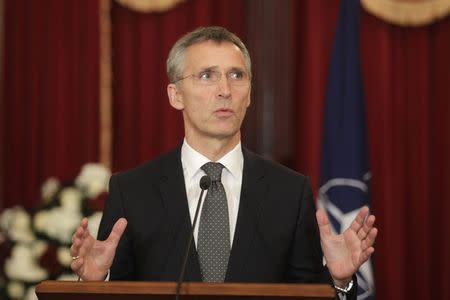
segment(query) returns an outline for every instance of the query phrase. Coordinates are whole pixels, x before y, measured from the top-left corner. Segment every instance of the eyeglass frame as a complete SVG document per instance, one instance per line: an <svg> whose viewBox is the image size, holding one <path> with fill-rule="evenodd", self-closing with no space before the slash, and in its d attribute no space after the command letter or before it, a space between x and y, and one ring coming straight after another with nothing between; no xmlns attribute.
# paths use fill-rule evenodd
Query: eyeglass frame
<svg viewBox="0 0 450 300"><path fill-rule="evenodd" d="M185 79L189 78L193 78L194 82L200 82L208 86L211 86L220 82L224 73L220 71L210 68L206 68L206 69L190 74L180 78L173 82L175 84ZM229 81L230 85L235 86L244 86L250 82L250 78L247 72L239 68L232 68L231 70L226 72L226 77ZM211 79L209 82L205 79L202 81L201 76L208 74L217 74L217 79L213 81ZM237 82L235 78L233 80L230 74L236 73L240 73L245 74L245 78Z"/></svg>

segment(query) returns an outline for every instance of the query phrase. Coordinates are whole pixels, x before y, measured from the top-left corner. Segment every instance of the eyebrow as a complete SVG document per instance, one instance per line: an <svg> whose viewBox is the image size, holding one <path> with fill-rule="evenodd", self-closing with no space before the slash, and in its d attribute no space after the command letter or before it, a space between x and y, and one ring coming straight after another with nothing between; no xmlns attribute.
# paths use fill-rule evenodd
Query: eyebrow
<svg viewBox="0 0 450 300"><path fill-rule="evenodd" d="M240 72L246 72L245 68L237 67L231 67L228 72L232 71L233 72L239 71Z"/></svg>
<svg viewBox="0 0 450 300"><path fill-rule="evenodd" d="M209 66L201 67L199 70L199 72L210 71L218 71L219 67L220 66L215 65L213 66ZM235 72L237 71L242 72L246 72L245 68L234 66L232 66L226 70L227 74L229 72Z"/></svg>
<svg viewBox="0 0 450 300"><path fill-rule="evenodd" d="M218 69L220 67L216 66L204 66L206 67L201 67L199 70L199 72L209 71L213 71Z"/></svg>

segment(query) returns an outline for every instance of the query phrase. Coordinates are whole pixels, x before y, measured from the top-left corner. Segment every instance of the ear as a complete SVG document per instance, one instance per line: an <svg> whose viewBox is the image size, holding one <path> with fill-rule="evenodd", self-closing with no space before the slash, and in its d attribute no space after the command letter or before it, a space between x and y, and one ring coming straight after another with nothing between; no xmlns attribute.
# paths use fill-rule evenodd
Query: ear
<svg viewBox="0 0 450 300"><path fill-rule="evenodd" d="M251 102L251 86L250 86L247 98L246 108L248 108L250 106Z"/></svg>
<svg viewBox="0 0 450 300"><path fill-rule="evenodd" d="M167 87L167 91L170 104L172 107L178 110L183 110L184 108L183 98L181 93L177 85L173 83L169 83Z"/></svg>

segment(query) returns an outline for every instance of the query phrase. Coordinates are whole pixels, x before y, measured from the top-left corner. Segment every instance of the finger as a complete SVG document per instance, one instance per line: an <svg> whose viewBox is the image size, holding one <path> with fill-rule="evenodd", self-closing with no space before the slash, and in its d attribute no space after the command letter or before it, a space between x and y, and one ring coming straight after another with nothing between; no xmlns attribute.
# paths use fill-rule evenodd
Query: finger
<svg viewBox="0 0 450 300"><path fill-rule="evenodd" d="M79 251L82 244L82 243L81 239L75 239L70 248L70 254L72 257L77 256L79 255Z"/></svg>
<svg viewBox="0 0 450 300"><path fill-rule="evenodd" d="M84 240L83 238L79 238L74 235L74 237L72 239L72 244L70 248L70 252L71 256L77 256L80 248L82 245Z"/></svg>
<svg viewBox="0 0 450 300"><path fill-rule="evenodd" d="M72 244L76 238L82 238L85 236L88 225L88 220L87 218L83 218L76 230L72 236Z"/></svg>
<svg viewBox="0 0 450 300"><path fill-rule="evenodd" d="M85 239L89 237L90 235L91 237L90 232L88 228L86 228L83 233L83 239Z"/></svg>
<svg viewBox="0 0 450 300"><path fill-rule="evenodd" d="M87 229L88 225L88 219L85 217L84 217L81 222L80 225L82 227L85 229Z"/></svg>
<svg viewBox="0 0 450 300"><path fill-rule="evenodd" d="M367 206L363 206L360 210L355 218L352 222L350 226L350 229L357 233L364 224L364 221L369 211L368 207Z"/></svg>
<svg viewBox="0 0 450 300"><path fill-rule="evenodd" d="M325 211L322 209L318 209L316 213L316 216L317 222L319 226L320 235L323 236L328 236L332 234L330 223Z"/></svg>
<svg viewBox="0 0 450 300"><path fill-rule="evenodd" d="M88 219L84 217L80 223L79 227L78 227L76 232L77 236L82 237L84 236L86 231L88 228Z"/></svg>
<svg viewBox="0 0 450 300"><path fill-rule="evenodd" d="M80 258L74 259L71 264L71 268L77 275L81 275L82 273L82 268L84 264L84 260L81 256Z"/></svg>
<svg viewBox="0 0 450 300"><path fill-rule="evenodd" d="M378 229L376 228L372 228L367 236L367 238L363 241L362 245L362 249L365 250L365 249L370 247L374 245L376 237L378 233Z"/></svg>
<svg viewBox="0 0 450 300"><path fill-rule="evenodd" d="M77 239L78 239L82 238L84 233L84 229L80 225L76 230L72 236L72 243Z"/></svg>
<svg viewBox="0 0 450 300"><path fill-rule="evenodd" d="M77 255L78 256L83 258L89 255L90 250L92 246L91 242L89 241L90 237L89 237L85 239L84 239L80 247L79 248Z"/></svg>
<svg viewBox="0 0 450 300"><path fill-rule="evenodd" d="M87 236L80 239L75 239L70 249L71 256L79 256L83 257L87 254L88 254L94 242L94 238L89 234L89 231L85 231L87 232Z"/></svg>
<svg viewBox="0 0 450 300"><path fill-rule="evenodd" d="M80 225L72 236L72 244L70 252L71 250L71 255L74 256L78 255L79 248L81 247L84 241L86 233L87 230L80 224Z"/></svg>
<svg viewBox="0 0 450 300"><path fill-rule="evenodd" d="M361 266L363 263L367 261L374 252L376 250L372 247L370 247L361 253L359 265Z"/></svg>
<svg viewBox="0 0 450 300"><path fill-rule="evenodd" d="M366 218L363 225L358 232L358 237L362 240L366 238L370 231L372 229L375 222L375 216L371 215L370 216Z"/></svg>
<svg viewBox="0 0 450 300"><path fill-rule="evenodd" d="M127 225L127 220L124 218L120 218L115 224L107 240L109 242L113 243L113 245L117 245L118 244L123 233Z"/></svg>

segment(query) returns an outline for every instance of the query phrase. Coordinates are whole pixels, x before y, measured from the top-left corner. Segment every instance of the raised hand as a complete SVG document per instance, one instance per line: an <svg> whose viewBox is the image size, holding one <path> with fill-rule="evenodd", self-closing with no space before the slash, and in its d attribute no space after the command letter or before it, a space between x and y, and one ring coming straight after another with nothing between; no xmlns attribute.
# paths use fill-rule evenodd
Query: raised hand
<svg viewBox="0 0 450 300"><path fill-rule="evenodd" d="M105 280L108 272L112 264L118 243L127 225L126 219L120 218L115 224L107 240L103 241L98 241L89 233L88 226L88 220L84 218L75 232L72 237L72 244L70 251L73 260L71 264L71 269L85 281L96 281Z"/></svg>
<svg viewBox="0 0 450 300"><path fill-rule="evenodd" d="M352 276L364 262L368 260L370 256L374 251L373 245L377 235L377 230L374 226L375 216L372 215L368 216L369 211L368 207L362 207L349 227L342 234L336 235L332 233L331 226L326 213L320 208L316 213L316 217L319 225L321 245L328 269L336 284L340 286L344 286L350 281Z"/></svg>

